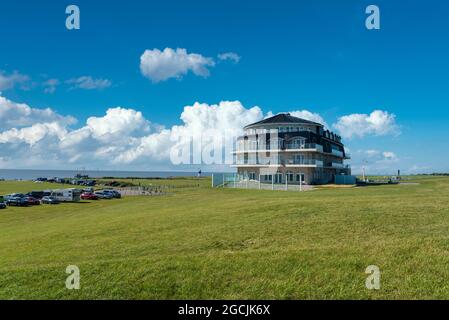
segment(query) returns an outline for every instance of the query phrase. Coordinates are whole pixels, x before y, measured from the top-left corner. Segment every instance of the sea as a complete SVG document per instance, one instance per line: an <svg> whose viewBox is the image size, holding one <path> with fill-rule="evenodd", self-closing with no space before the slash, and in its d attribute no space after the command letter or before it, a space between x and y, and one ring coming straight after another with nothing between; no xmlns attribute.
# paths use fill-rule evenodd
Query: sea
<svg viewBox="0 0 449 320"><path fill-rule="evenodd" d="M158 178L181 177L197 177L198 172L165 171L113 171L91 170L37 170L17 169L19 170L11 169L0 169L0 180L33 180L39 178L53 178L57 177L62 178L72 178L78 174L87 175L92 178L112 177L119 178ZM202 171L201 176L211 176L213 173L203 172Z"/></svg>

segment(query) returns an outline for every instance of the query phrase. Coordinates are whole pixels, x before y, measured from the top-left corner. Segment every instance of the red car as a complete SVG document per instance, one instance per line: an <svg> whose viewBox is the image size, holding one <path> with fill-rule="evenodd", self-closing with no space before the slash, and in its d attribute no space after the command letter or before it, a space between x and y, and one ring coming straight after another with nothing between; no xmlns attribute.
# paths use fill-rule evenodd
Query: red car
<svg viewBox="0 0 449 320"><path fill-rule="evenodd" d="M28 196L30 197L25 197L24 199L28 205L40 205L40 201L37 199L33 197Z"/></svg>
<svg viewBox="0 0 449 320"><path fill-rule="evenodd" d="M86 192L82 193L80 197L82 198L80 199L87 200L98 200L98 196L93 193L89 192Z"/></svg>

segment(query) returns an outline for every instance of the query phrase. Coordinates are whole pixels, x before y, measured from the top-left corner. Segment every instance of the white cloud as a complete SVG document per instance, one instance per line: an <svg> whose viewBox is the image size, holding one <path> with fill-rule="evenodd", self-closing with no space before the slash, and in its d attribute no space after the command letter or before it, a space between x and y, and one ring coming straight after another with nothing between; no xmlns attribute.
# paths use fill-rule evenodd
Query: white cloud
<svg viewBox="0 0 449 320"><path fill-rule="evenodd" d="M10 74L6 74L5 72L0 71L0 91L2 90L6 90L14 88L17 84L23 85L29 81L31 79L26 75L20 74L19 72L15 71L14 72Z"/></svg>
<svg viewBox="0 0 449 320"><path fill-rule="evenodd" d="M13 127L6 130L0 130L0 150L1 166L15 168L19 167L28 168L44 167L59 168L73 167L73 165L97 168L152 168L156 165L165 168L173 168L170 161L170 151L173 146L184 147L185 141L175 139L179 137L189 137L198 141L210 130L220 130L229 134L229 138L240 135L244 126L263 118L263 112L257 107L246 109L239 101L223 101L217 104L196 103L185 107L181 115L181 124L168 128L155 125L145 118L141 112L132 109L119 107L108 109L104 115L88 118L85 125L77 129L69 128L73 121L68 121L68 117L57 114L50 109L37 109L7 101L9 105L13 105L18 111L3 119L9 123L14 119L20 119L21 126ZM19 111L28 116L18 115Z"/></svg>
<svg viewBox="0 0 449 320"><path fill-rule="evenodd" d="M115 108L111 108L106 111L106 115L102 117L91 117L87 119L87 127L91 131L94 138L99 139L109 139L112 137L119 137L127 134L128 135L135 133L143 135L142 134L149 131L150 127L150 123L143 117L142 113L131 109L117 107Z"/></svg>
<svg viewBox="0 0 449 320"><path fill-rule="evenodd" d="M293 116L301 118L307 120L315 122L322 124L325 128L329 128L328 124L326 122L319 114L311 112L307 110L301 110L299 111L290 111L289 113Z"/></svg>
<svg viewBox="0 0 449 320"><path fill-rule="evenodd" d="M49 93L51 94L55 92L56 91L56 87L60 84L60 81L57 79L49 79L43 82L44 89L44 93Z"/></svg>
<svg viewBox="0 0 449 320"><path fill-rule="evenodd" d="M103 89L110 87L112 84L110 80L106 79L96 79L90 76L82 76L80 77L67 80L66 83L69 84L73 85L72 89L76 88L88 90Z"/></svg>
<svg viewBox="0 0 449 320"><path fill-rule="evenodd" d="M369 114L353 114L340 117L337 122L333 126L340 134L343 138L347 138L349 139L355 137L361 138L368 135L382 136L391 134L396 135L400 133L399 127L396 123L396 116L386 111L376 110Z"/></svg>
<svg viewBox="0 0 449 320"><path fill-rule="evenodd" d="M395 153L391 151L381 151L374 149L371 149L367 150L358 150L356 154L357 158L363 159L363 161L368 162L374 163L385 162L395 162L399 161L399 159Z"/></svg>
<svg viewBox="0 0 449 320"><path fill-rule="evenodd" d="M237 53L231 52L225 52L227 53L222 53L218 55L218 59L223 61L230 60L234 62L234 63L238 63L239 62L241 58Z"/></svg>
<svg viewBox="0 0 449 320"><path fill-rule="evenodd" d="M0 96L0 128L4 130L11 128L18 128L32 125L38 123L45 123L56 122L61 123L64 125L74 124L77 120L70 116L61 116L49 108L44 109L32 108L26 104L18 103L9 100L4 97Z"/></svg>
<svg viewBox="0 0 449 320"><path fill-rule="evenodd" d="M200 54L194 53L187 53L187 49L178 48L175 50L171 48L166 48L161 52L159 49L147 50L143 53L140 59L140 69L143 75L153 81L154 83L167 80L171 78L175 78L180 79L190 71L197 76L207 77L209 73L208 67L212 67L216 64L212 58L205 57Z"/></svg>
<svg viewBox="0 0 449 320"><path fill-rule="evenodd" d="M395 152L389 151L382 151L375 149L370 149L366 150L358 150L352 154L352 160L351 160L353 172L355 174L362 174L362 168L364 168L367 174L396 174L402 163L400 159Z"/></svg>
<svg viewBox="0 0 449 320"><path fill-rule="evenodd" d="M37 123L32 125L32 126L19 129L15 128L10 129L6 131L0 133L0 143L18 143L23 142L31 146L32 146L47 136L55 136L61 139L67 133L64 127L60 123L56 122L50 123Z"/></svg>
<svg viewBox="0 0 449 320"><path fill-rule="evenodd" d="M157 133L144 137L136 147L129 150L118 158L126 162L132 162L143 156L156 156L168 159L171 145L175 147L179 150L189 146L190 141L202 141L203 145L209 143L213 137L207 135L208 130L220 133L227 133L226 139L231 139L242 134L242 130L245 125L261 120L263 117L263 111L257 106L247 109L238 101L223 101L218 104L211 105L197 102L191 106L185 106L180 118L184 123L181 125L173 126L170 130L164 129ZM191 138L191 140L180 140L178 137Z"/></svg>

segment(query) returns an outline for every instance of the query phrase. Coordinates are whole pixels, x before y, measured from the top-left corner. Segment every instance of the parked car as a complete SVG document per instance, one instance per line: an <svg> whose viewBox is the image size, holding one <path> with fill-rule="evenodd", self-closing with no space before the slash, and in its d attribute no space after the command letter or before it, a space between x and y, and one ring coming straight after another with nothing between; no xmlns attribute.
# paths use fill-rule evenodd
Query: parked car
<svg viewBox="0 0 449 320"><path fill-rule="evenodd" d="M120 192L116 191L117 190L105 189L107 190L103 190L103 194L104 193L110 194L113 198L121 198L121 196Z"/></svg>
<svg viewBox="0 0 449 320"><path fill-rule="evenodd" d="M41 201L42 204L58 204L60 203L59 200L58 201L55 197L49 196L44 196Z"/></svg>
<svg viewBox="0 0 449 320"><path fill-rule="evenodd" d="M31 196L28 196L23 198L25 199L23 200L27 201L28 205L40 205L40 200L37 199Z"/></svg>
<svg viewBox="0 0 449 320"><path fill-rule="evenodd" d="M112 199L113 197L112 195L108 193L104 193L103 191L98 191L94 193L99 199Z"/></svg>
<svg viewBox="0 0 449 320"><path fill-rule="evenodd" d="M5 202L5 200L1 195L0 197L0 209L4 209L8 207L7 206Z"/></svg>
<svg viewBox="0 0 449 320"><path fill-rule="evenodd" d="M81 190L85 193L94 193L94 188L90 187L86 187L88 188L84 188Z"/></svg>
<svg viewBox="0 0 449 320"><path fill-rule="evenodd" d="M89 192L85 192L83 193L82 193L80 197L81 197L82 200L98 200L99 198L95 193Z"/></svg>
<svg viewBox="0 0 449 320"><path fill-rule="evenodd" d="M5 196L6 199L11 198L15 198L17 197L22 198L26 196L25 194L18 193L15 193Z"/></svg>
<svg viewBox="0 0 449 320"><path fill-rule="evenodd" d="M28 202L26 201L24 197L9 197L6 202L7 205L10 206L28 206Z"/></svg>
<svg viewBox="0 0 449 320"><path fill-rule="evenodd" d="M50 194L49 192L41 191L32 191L26 194L26 196L32 197L37 199L41 199L45 196L51 195Z"/></svg>

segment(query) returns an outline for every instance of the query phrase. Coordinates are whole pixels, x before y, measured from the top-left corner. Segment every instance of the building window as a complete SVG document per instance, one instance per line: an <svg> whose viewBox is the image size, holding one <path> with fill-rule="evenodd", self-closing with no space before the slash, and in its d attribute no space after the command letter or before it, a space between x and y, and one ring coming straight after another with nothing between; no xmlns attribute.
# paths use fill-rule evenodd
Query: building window
<svg viewBox="0 0 449 320"><path fill-rule="evenodd" d="M296 174L296 182L301 182L299 181L304 182L305 180L305 175L302 173L298 174Z"/></svg>

